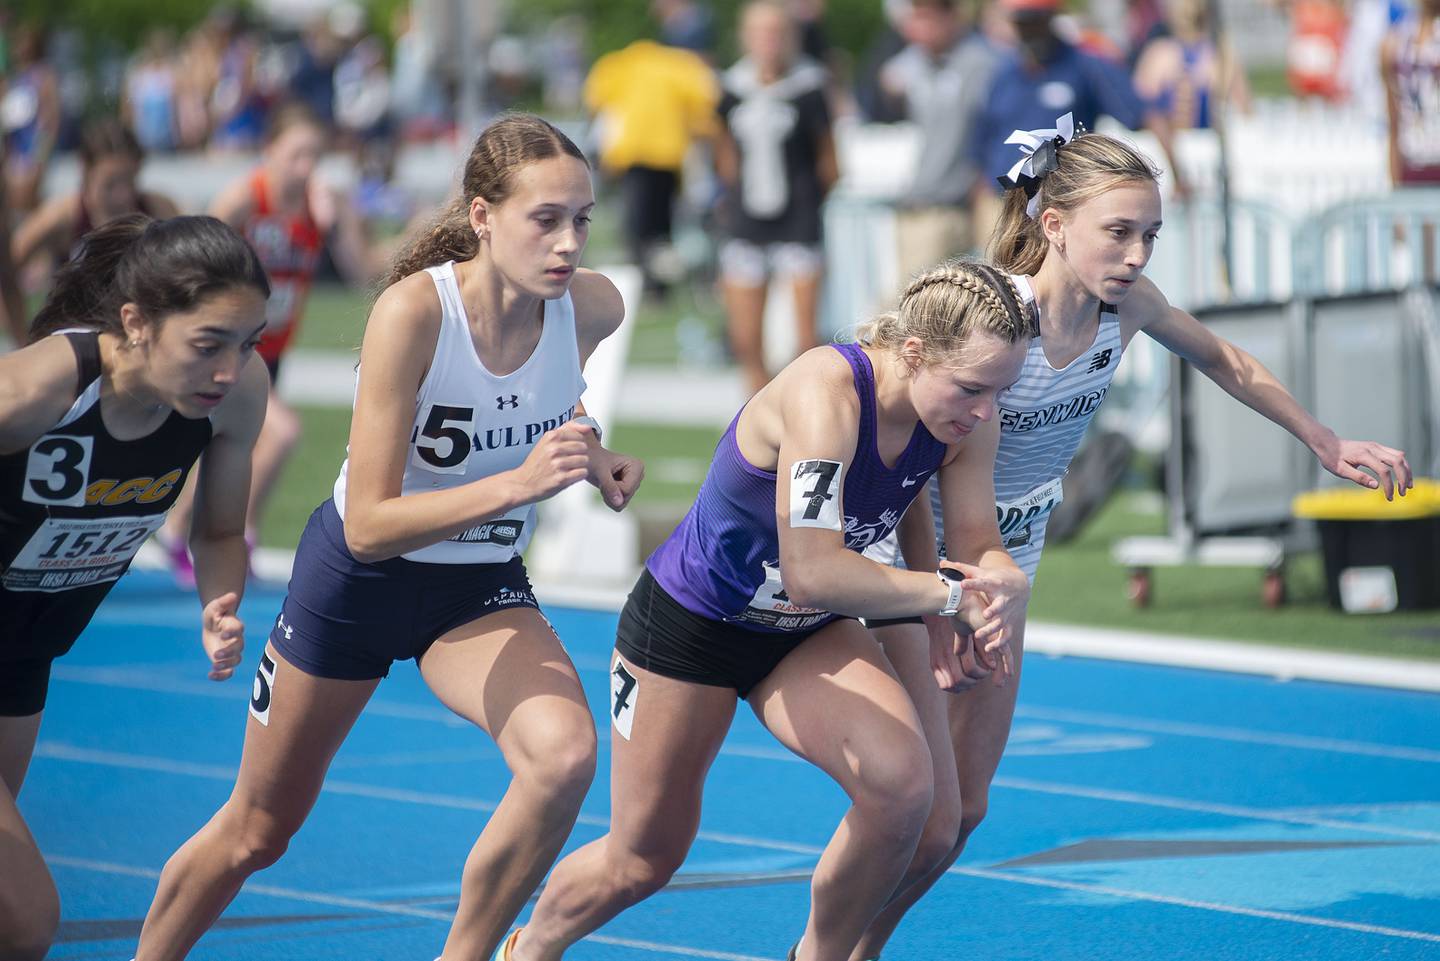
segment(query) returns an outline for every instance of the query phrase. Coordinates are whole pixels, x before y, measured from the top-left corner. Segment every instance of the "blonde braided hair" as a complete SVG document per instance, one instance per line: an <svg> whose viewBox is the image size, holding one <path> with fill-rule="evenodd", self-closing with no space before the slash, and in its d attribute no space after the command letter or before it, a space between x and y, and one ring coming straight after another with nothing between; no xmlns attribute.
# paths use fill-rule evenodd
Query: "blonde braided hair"
<svg viewBox="0 0 1440 961"><path fill-rule="evenodd" d="M914 276L903 290L897 310L880 315L857 330L857 340L872 347L898 353L912 337L921 342L920 361L930 365L957 353L971 335L984 330L1011 344L1035 335L1035 323L1032 312L1024 303L1011 277L983 261L947 260Z"/></svg>

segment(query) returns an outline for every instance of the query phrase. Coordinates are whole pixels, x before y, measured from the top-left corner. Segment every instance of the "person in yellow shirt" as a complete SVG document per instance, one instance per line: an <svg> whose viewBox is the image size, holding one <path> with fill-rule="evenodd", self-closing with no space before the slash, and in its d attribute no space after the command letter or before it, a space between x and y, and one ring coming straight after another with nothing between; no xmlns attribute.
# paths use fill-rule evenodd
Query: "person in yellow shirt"
<svg viewBox="0 0 1440 961"><path fill-rule="evenodd" d="M584 94L587 107L595 114L602 171L619 180L623 207L622 228L629 256L642 269L646 293L664 294L665 284L654 268L659 254L669 247L674 205L684 159L693 141L714 135L719 88L711 67L694 52L640 39L597 60L586 80Z"/></svg>

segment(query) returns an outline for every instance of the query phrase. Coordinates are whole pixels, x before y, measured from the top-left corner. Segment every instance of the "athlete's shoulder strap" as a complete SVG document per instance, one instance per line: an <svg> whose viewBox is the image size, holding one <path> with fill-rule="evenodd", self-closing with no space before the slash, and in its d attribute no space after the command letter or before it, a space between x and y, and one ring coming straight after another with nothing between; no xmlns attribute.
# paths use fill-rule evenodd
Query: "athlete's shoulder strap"
<svg viewBox="0 0 1440 961"><path fill-rule="evenodd" d="M101 357L99 345L99 331L93 330L71 331L61 332L74 352L78 363L78 380L76 392L78 397L93 383L101 377L102 372Z"/></svg>

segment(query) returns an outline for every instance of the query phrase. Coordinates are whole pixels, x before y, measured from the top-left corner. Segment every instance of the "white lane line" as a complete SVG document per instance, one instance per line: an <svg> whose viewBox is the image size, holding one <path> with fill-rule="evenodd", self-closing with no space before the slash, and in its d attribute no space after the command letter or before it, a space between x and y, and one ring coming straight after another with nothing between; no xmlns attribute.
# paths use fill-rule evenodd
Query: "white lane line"
<svg viewBox="0 0 1440 961"><path fill-rule="evenodd" d="M1440 842L1440 833L1398 826L1355 822L1235 805L1228 805L1143 793L999 776L994 782L996 787L1054 795L1195 812L1240 819L1321 827L1365 834ZM52 741L40 741L35 752L35 757L139 770L145 770L233 782L235 770L225 766L179 761L166 758L81 748ZM492 813L497 803L462 796L379 786L326 778L322 791L334 794ZM745 836L702 831L698 837L708 841L804 854L819 854L822 848L806 845L794 845ZM595 827L609 827L608 817L581 814L577 823Z"/></svg>
<svg viewBox="0 0 1440 961"><path fill-rule="evenodd" d="M1131 731L1334 753L1386 758L1440 764L1440 750L1262 731L1244 728L1168 721L1134 716L1025 704L1017 706L1016 716L1028 719L1121 729ZM79 666L59 663L52 668L52 680L125 689L197 696L235 701L248 697L248 688L203 681L189 681L161 676L136 668ZM469 727L469 722L442 708L429 705L415 705L375 698L368 703L364 713L395 718L438 722L453 727ZM799 760L786 750L756 747L731 752L745 756L784 761Z"/></svg>
<svg viewBox="0 0 1440 961"><path fill-rule="evenodd" d="M1393 837L1402 837L1440 843L1440 833L1390 825L1362 823L1297 814L1290 810L1278 811L1239 805L1227 805L1152 794L1008 777L996 777L994 786L1039 793L1181 810L1245 819L1313 826Z"/></svg>
<svg viewBox="0 0 1440 961"><path fill-rule="evenodd" d="M241 893L351 909L452 923L454 914L411 906L246 882ZM714 959L718 961L773 961L762 957L601 935L591 935L581 940L675 956ZM92 872L157 880L161 872L153 869L65 856L52 855L45 858L49 863Z"/></svg>
<svg viewBox="0 0 1440 961"><path fill-rule="evenodd" d="M82 748L51 741L40 741L33 755L39 758L188 776L233 783L236 772L234 768L147 756ZM372 785L327 778L322 787L323 793L486 813L494 813L499 803L462 796ZM717 843L818 856L823 848L734 834L701 831L696 839ZM580 814L576 823L592 827L609 828L610 817Z"/></svg>
<svg viewBox="0 0 1440 961"><path fill-rule="evenodd" d="M952 867L947 873L992 880L1111 896L1124 899L1166 904L1216 912L1399 938L1440 943L1440 934L1339 920L1289 912L1267 910L1216 902L1203 901L1180 897L1049 878L1026 876L979 868Z"/></svg>
<svg viewBox="0 0 1440 961"><path fill-rule="evenodd" d="M1125 730L1317 751L1379 757L1428 763L1440 763L1440 750L1302 735L1267 732L1244 728L1177 722L1114 714L1023 704L1017 707L1016 716L1040 720L1118 728Z"/></svg>
<svg viewBox="0 0 1440 961"><path fill-rule="evenodd" d="M1166 904L1188 908L1389 937L1440 943L1440 934L1332 919L1290 912L1275 911L1107 886L991 870L956 866L946 873L980 879L1104 895L1126 900ZM388 903L261 884L246 883L242 893L447 922L453 921L453 914L407 905ZM598 943L689 957L711 958L720 961L768 961L751 956L599 935L593 935L585 939ZM48 863L90 871L157 880L160 872L153 869L58 855L47 856Z"/></svg>

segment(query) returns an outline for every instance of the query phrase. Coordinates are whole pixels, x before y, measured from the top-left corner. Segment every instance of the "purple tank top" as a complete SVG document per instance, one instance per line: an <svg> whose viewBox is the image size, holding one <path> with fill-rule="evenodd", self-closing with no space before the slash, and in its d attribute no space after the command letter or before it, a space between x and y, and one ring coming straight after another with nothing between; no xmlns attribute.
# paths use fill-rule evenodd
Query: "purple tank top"
<svg viewBox="0 0 1440 961"><path fill-rule="evenodd" d="M799 607L790 603L781 586L776 518L776 473L755 468L740 453L735 436L738 413L720 440L711 465L694 504L675 531L650 556L646 565L661 587L690 612L758 631L780 633L812 630L837 617L832 613ZM931 475L937 470L947 449L918 422L908 444L892 469L883 465L876 446L875 384L870 361L858 344L833 345L849 362L860 403L860 418L854 462L844 466L842 486L844 547L859 552L888 535ZM834 477L822 468L793 481L822 490ZM797 469L826 462L797 463Z"/></svg>

